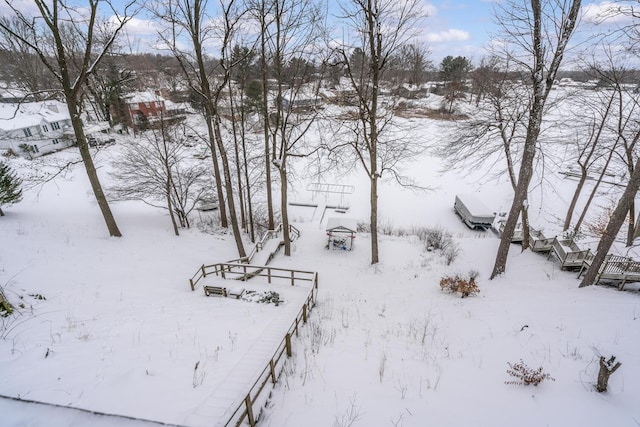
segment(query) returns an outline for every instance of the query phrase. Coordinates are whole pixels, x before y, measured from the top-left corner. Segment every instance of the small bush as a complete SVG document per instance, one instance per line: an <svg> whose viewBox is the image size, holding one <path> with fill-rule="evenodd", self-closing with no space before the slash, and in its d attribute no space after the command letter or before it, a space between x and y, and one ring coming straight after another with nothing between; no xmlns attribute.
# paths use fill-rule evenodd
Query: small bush
<svg viewBox="0 0 640 427"><path fill-rule="evenodd" d="M278 293L274 291L266 291L261 297L258 301L258 302L263 303L273 303L277 305L281 302L280 297Z"/></svg>
<svg viewBox="0 0 640 427"><path fill-rule="evenodd" d="M444 258L446 265L451 265L452 262L457 258L460 253L460 248L454 243L451 244L451 245L444 250L443 250L442 254Z"/></svg>
<svg viewBox="0 0 640 427"><path fill-rule="evenodd" d="M505 381L505 384L514 385L532 385L536 386L546 379L556 381L549 373L545 373L542 366L536 369L529 368L522 360L515 364L508 363L509 367L507 373L513 377L517 378L517 380L511 381Z"/></svg>
<svg viewBox="0 0 640 427"><path fill-rule="evenodd" d="M475 281L478 275L477 271L473 270L469 272L469 278L467 279L457 275L450 277L443 277L440 281L440 286L442 290L451 293L456 293L460 292L462 299L471 295L475 295L480 292L480 290Z"/></svg>
<svg viewBox="0 0 640 427"><path fill-rule="evenodd" d="M425 228L420 231L419 237L424 243L427 248L431 248L431 250L443 250L443 251L454 244L451 234L446 231L443 228L438 227L434 228Z"/></svg>

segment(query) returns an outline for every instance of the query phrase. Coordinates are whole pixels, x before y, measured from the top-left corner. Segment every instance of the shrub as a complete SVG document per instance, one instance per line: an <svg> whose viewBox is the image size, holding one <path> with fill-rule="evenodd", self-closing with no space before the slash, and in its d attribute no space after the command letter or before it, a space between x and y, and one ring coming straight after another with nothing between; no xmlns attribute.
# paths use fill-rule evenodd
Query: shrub
<svg viewBox="0 0 640 427"><path fill-rule="evenodd" d="M454 243L451 234L446 231L443 228L438 227L434 228L426 228L421 231L419 237L425 244L427 248L431 248L431 250L444 250L453 245Z"/></svg>
<svg viewBox="0 0 640 427"><path fill-rule="evenodd" d="M555 380L549 373L545 373L542 366L536 369L529 368L522 360L515 364L508 363L509 367L507 373L513 377L517 378L517 380L511 381L505 381L505 384L514 385L532 385L536 386L546 379Z"/></svg>
<svg viewBox="0 0 640 427"><path fill-rule="evenodd" d="M258 301L258 302L263 303L273 303L277 305L281 302L280 297L278 293L274 291L266 291L261 297Z"/></svg>
<svg viewBox="0 0 640 427"><path fill-rule="evenodd" d="M19 202L22 197L22 188L21 190L22 181L9 166L3 162L0 162L0 216L4 216L1 206L4 205L10 205Z"/></svg>
<svg viewBox="0 0 640 427"><path fill-rule="evenodd" d="M450 246L443 250L442 254L445 260L446 265L450 265L457 257L460 253L460 249L456 244L452 242Z"/></svg>
<svg viewBox="0 0 640 427"><path fill-rule="evenodd" d="M460 292L462 298L477 294L480 290L475 281L478 275L477 271L473 270L469 272L469 278L467 279L457 275L450 277L443 277L440 281L440 286L442 290L451 293L455 293Z"/></svg>

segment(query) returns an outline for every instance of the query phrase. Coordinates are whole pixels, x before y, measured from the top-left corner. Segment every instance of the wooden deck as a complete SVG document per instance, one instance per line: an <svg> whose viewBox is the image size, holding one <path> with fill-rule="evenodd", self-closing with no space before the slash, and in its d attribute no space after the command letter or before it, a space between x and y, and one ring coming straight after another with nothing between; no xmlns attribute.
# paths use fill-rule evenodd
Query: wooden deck
<svg viewBox="0 0 640 427"><path fill-rule="evenodd" d="M559 239L558 237L548 238L540 231L530 228L530 249L535 252L548 253L550 258L553 254L560 261L562 269L580 269L579 278L591 264L594 258L594 254L589 249L583 250L573 241L568 239ZM640 262L628 257L608 254L599 269L595 283L604 282L619 282L618 290L623 290L626 283L635 282L640 282ZM512 243L520 243L523 239L523 227L518 223L512 239ZM503 234L505 222L501 220L498 227L499 236Z"/></svg>
<svg viewBox="0 0 640 427"><path fill-rule="evenodd" d="M563 239L558 239L557 236L554 240L551 253L555 255L561 261L561 268L582 268L585 261L590 262L594 257L590 250L591 249L582 250L576 243L571 240Z"/></svg>
<svg viewBox="0 0 640 427"><path fill-rule="evenodd" d="M623 290L626 283L633 282L640 282L640 261L636 261L629 257L608 254L599 268L595 283L606 282L619 282L618 290ZM582 275L591 264L592 259L584 262L578 277Z"/></svg>

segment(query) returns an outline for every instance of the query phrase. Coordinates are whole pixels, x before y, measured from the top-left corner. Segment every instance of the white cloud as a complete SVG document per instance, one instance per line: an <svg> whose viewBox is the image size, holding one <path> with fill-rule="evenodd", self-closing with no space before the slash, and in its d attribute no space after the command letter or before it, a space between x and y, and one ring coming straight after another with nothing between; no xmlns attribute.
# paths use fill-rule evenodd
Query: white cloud
<svg viewBox="0 0 640 427"><path fill-rule="evenodd" d="M583 21L596 24L605 22L608 23L617 23L631 20L629 13L633 5L629 2L621 2L603 1L599 3L590 3L584 6L582 12L583 13L582 17Z"/></svg>
<svg viewBox="0 0 640 427"><path fill-rule="evenodd" d="M468 32L463 30L453 29L443 30L445 31L434 32L430 32L426 34L426 40L431 43L440 43L458 41L464 41L469 39L470 37Z"/></svg>
<svg viewBox="0 0 640 427"><path fill-rule="evenodd" d="M425 3L422 7L422 10L423 14L431 18L437 15L437 7L429 3Z"/></svg>
<svg viewBox="0 0 640 427"><path fill-rule="evenodd" d="M159 23L153 21L142 19L137 18L133 17L125 26L128 33L133 36L146 36L153 35L157 34L157 31ZM116 20L113 17L112 20Z"/></svg>

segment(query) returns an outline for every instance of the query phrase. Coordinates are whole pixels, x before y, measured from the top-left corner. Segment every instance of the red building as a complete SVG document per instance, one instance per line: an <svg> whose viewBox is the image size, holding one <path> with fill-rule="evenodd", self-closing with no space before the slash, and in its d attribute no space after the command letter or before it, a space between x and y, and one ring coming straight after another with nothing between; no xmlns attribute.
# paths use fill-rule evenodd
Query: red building
<svg viewBox="0 0 640 427"><path fill-rule="evenodd" d="M127 126L133 128L134 132L156 126L161 119L167 117L167 113L164 99L159 95L146 91L148 92L136 92L131 94L125 99L127 120Z"/></svg>

